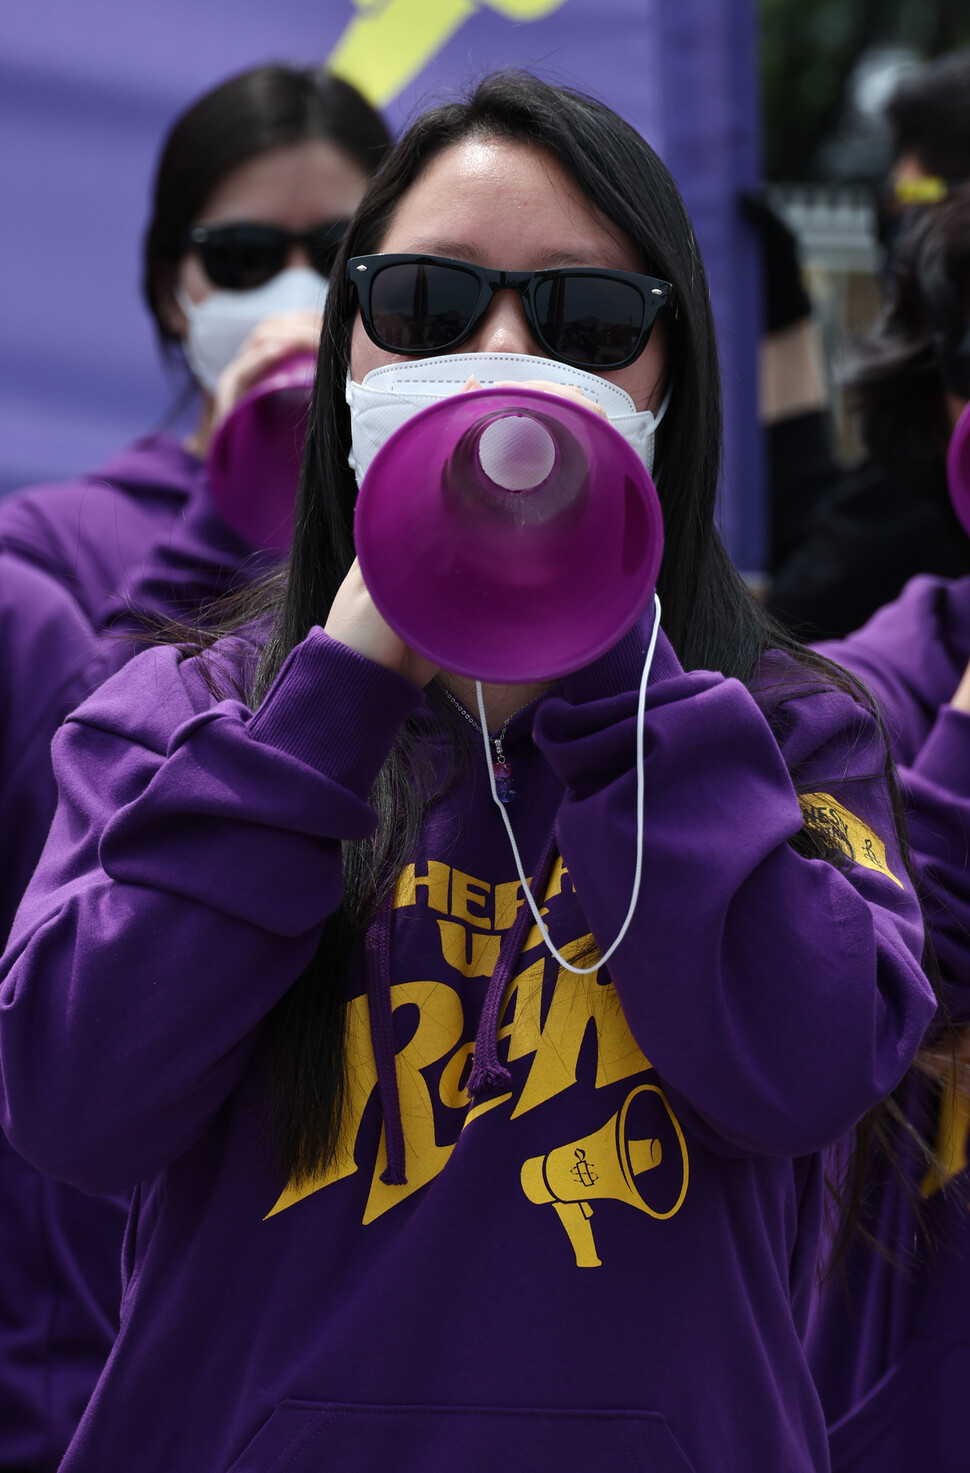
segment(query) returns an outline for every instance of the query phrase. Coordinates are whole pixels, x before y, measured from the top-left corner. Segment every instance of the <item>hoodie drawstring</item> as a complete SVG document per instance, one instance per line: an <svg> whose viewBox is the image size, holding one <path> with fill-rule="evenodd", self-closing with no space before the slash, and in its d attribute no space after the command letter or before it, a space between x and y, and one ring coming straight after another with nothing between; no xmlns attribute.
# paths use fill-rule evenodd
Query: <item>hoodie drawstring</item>
<svg viewBox="0 0 970 1473"><path fill-rule="evenodd" d="M390 948L393 893L387 894L367 930L366 942L368 1011L379 1098L383 1115L387 1165L379 1180L388 1185L406 1185L406 1154L398 1085L390 992L391 986ZM533 921L529 906L523 902L510 930L506 934L486 993L475 1043L473 1067L467 1085L467 1093L474 1101L511 1081L510 1073L497 1059L497 1039L500 1010L506 987ZM554 831L550 835L529 887L538 904L544 891L558 848Z"/></svg>
<svg viewBox="0 0 970 1473"><path fill-rule="evenodd" d="M487 990L475 1042L474 1063L466 1088L470 1097L475 1100L512 1081L507 1068L499 1062L497 1054L497 1038L501 1006L506 987L533 921L531 910L523 901L512 927L506 935ZM531 893L539 905L558 847L553 829L541 856L530 884Z"/></svg>

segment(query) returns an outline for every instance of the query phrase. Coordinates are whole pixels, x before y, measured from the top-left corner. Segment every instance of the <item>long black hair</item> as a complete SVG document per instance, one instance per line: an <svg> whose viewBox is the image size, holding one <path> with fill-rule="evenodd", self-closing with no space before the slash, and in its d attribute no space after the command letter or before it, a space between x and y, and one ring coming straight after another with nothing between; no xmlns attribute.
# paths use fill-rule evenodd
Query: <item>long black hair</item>
<svg viewBox="0 0 970 1473"><path fill-rule="evenodd" d="M168 324L162 306L170 292L178 262L184 254L186 229L198 220L212 194L236 168L271 150L315 139L329 141L354 159L370 177L390 149L390 135L381 116L352 85L322 69L268 64L234 75L195 101L173 124L162 146L154 184L152 211L143 246L143 292L164 347L179 341Z"/></svg>
<svg viewBox="0 0 970 1473"><path fill-rule="evenodd" d="M970 285L970 189L968 185L943 203L921 209L907 225L894 254L883 313L874 328L857 342L848 356L844 378L850 407L858 417L861 437L872 459L891 477L922 493L946 500L945 461L951 430L940 369L948 350L965 331Z"/></svg>
<svg viewBox="0 0 970 1473"><path fill-rule="evenodd" d="M857 683L799 645L751 598L716 533L715 512L721 453L721 410L717 353L706 279L693 229L669 172L644 140L604 104L522 73L500 73L484 79L468 99L434 108L412 126L371 183L334 268L321 346L288 575L275 585L280 599L249 698L255 706L266 693L287 655L327 614L354 557L352 521L357 487L348 463L350 424L345 392L357 298L345 275L348 257L378 251L400 200L437 155L450 146L476 136L510 140L552 153L594 206L638 246L644 271L673 283L678 316L667 324L667 375L673 386L671 403L657 436L658 488L665 518L665 552L659 583L666 631L685 668L717 670L746 682L766 648L787 650L800 664L807 689L836 684L858 696ZM371 798L381 818L376 840L344 845L344 900L328 921L316 955L276 1010L275 1112L283 1167L298 1180L324 1167L336 1148L343 1096L343 984L349 947L390 889L415 840L426 799L412 777L421 734L408 724L380 774ZM832 836L805 829L798 842L804 851L845 862ZM884 772L889 754L881 748L874 771Z"/></svg>

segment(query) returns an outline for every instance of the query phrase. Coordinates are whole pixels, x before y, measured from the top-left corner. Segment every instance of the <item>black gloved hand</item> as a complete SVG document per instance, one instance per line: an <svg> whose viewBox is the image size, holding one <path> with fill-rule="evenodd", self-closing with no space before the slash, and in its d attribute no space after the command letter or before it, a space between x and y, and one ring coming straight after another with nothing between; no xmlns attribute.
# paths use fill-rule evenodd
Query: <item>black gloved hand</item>
<svg viewBox="0 0 970 1473"><path fill-rule="evenodd" d="M762 251L764 294L765 330L769 333L778 332L811 315L811 303L802 279L796 238L788 226L768 202L764 191L751 191L738 194L738 207L744 219L753 226L759 237Z"/></svg>

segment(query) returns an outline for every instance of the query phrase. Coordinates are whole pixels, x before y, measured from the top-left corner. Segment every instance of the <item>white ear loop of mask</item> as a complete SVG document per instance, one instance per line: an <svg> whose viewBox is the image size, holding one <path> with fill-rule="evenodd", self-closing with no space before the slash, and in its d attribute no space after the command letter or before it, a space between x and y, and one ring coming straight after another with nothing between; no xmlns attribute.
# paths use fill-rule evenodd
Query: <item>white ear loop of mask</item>
<svg viewBox="0 0 970 1473"><path fill-rule="evenodd" d="M640 682L637 708L636 795L636 861L633 887L627 914L615 939L594 965L587 967L577 967L567 960L555 946L545 925L525 874L506 806L498 796L492 758L481 682L476 681L475 688L492 798L499 810L509 837L522 890L547 949L563 968L578 976L590 975L605 965L621 943L629 927L636 909L642 879L645 783L644 772L644 722L646 693L660 627L661 607L659 596L654 594L654 621Z"/></svg>

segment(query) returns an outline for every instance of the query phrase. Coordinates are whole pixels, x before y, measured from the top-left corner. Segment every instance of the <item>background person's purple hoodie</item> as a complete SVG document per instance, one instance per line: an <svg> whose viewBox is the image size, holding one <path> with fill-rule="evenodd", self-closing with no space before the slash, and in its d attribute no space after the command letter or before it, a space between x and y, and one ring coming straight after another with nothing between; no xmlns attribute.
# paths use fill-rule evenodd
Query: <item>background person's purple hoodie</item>
<svg viewBox="0 0 970 1473"><path fill-rule="evenodd" d="M62 1473L312 1472L325 1466L406 1473L718 1468L815 1473L827 1466L825 1426L799 1338L815 1273L822 1186L819 1153L899 1081L935 1008L921 965L922 923L894 843L876 732L857 704L775 655L762 662L760 706L739 682L681 668L662 636L646 707L646 873L635 920L606 972L575 978L548 956L529 917L476 745L428 816L390 896L352 952L347 980L348 1087L342 1146L331 1169L306 1183L288 1183L278 1167L267 1112L274 1007L306 965L341 894L341 842L373 832L369 788L405 717L414 716L437 777L453 768L457 721L412 685L315 631L295 650L255 716L234 695L216 703L196 662L171 649L146 652L110 681L65 726L54 744L61 799L50 840L17 919L0 990L0 1043L6 1128L38 1167L99 1192L137 1186L126 1246L121 1331ZM526 866L558 947L581 961L618 933L633 882L636 691L646 631L637 627L613 651L511 720L505 744L518 794L510 808ZM791 846L806 808L855 840L856 863L803 857Z"/></svg>
<svg viewBox="0 0 970 1473"><path fill-rule="evenodd" d="M192 618L206 602L244 585L279 562L276 555L253 549L226 525L211 499L204 464L170 434L153 434L134 443L97 470L74 481L30 488L0 499L0 548L44 570L75 595L79 608L95 631L110 629L147 617Z"/></svg>
<svg viewBox="0 0 970 1473"><path fill-rule="evenodd" d="M0 1137L0 1468L19 1470L54 1470L89 1397L116 1331L120 1280L118 1244L127 1209L120 1203L96 1201L75 1189L42 1177ZM71 595L39 569L0 552L0 850L0 932L5 936L46 836L57 798L50 758L50 737L64 716L98 684L106 672L102 649ZM82 1244L83 1282L78 1276L76 1244Z"/></svg>
<svg viewBox="0 0 970 1473"><path fill-rule="evenodd" d="M41 569L0 550L0 832L0 944L6 938L18 903L45 841L56 804L56 788L50 758L50 739L65 717L110 673L103 645L77 607L74 597Z"/></svg>
<svg viewBox="0 0 970 1473"><path fill-rule="evenodd" d="M51 738L68 713L141 645L121 636L125 630L146 638L146 619L192 618L202 605L270 567L273 560L245 544L225 526L210 498L203 464L168 434L141 439L97 471L72 482L28 489L0 500L0 813L3 849L0 861L0 942L4 938L48 832L57 799L49 753ZM0 1137L0 1468L24 1473L54 1473L107 1355L117 1326L124 1209L120 1200L101 1201L43 1178Z"/></svg>
<svg viewBox="0 0 970 1473"><path fill-rule="evenodd" d="M970 1102L915 1076L907 1082L903 1108L934 1140L944 1171L931 1173L915 1153L907 1152L911 1192L922 1199L920 1211L934 1247L928 1247L917 1223L913 1201L899 1180L891 1177L871 1189L876 1233L896 1263L858 1243L849 1259L847 1286L837 1277L827 1283L812 1315L806 1345L830 1426L832 1466L841 1473L906 1473L916 1469L964 1473L969 1462L964 1401L970 1380L970 1178L966 1169ZM819 648L862 678L876 695L886 720L900 772L910 842L920 872L929 932L939 959L950 1023L970 1024L970 716L948 705L970 659L970 577L953 581L923 576L912 580L899 597L848 638Z"/></svg>

